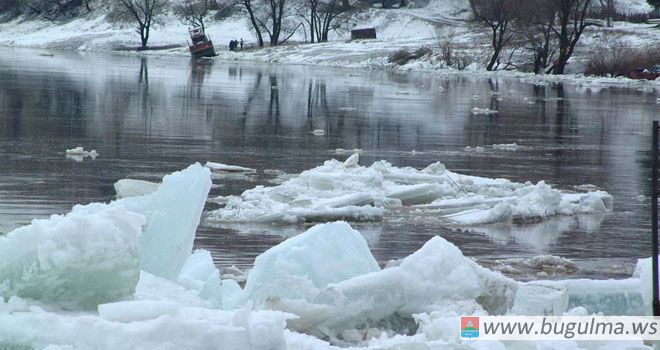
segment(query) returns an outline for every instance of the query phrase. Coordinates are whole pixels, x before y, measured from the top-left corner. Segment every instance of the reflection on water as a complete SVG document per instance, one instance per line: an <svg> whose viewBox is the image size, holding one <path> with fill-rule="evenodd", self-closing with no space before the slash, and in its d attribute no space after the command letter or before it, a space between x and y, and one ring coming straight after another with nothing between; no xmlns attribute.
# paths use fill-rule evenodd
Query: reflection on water
<svg viewBox="0 0 660 350"><path fill-rule="evenodd" d="M406 256L434 235L442 235L459 246L465 254L485 263L494 259L552 254L574 259L581 268L577 276L612 277L629 273L637 257L648 256L648 202L637 197L648 196L648 128L656 110L656 92L608 88L597 90L559 84L531 84L514 79L380 72L231 63L209 60L191 61L186 58L150 58L62 52L55 52L52 57L38 55L31 51L6 49L0 53L0 230L5 233L38 217L67 212L73 204L111 200L114 181L125 177L152 180L194 162L213 161L256 168L257 175L215 178L211 196L237 194L256 185L267 185L281 173L295 174L315 166L332 157L347 157L333 154L335 149L362 149L364 165L383 158L397 166L423 167L440 159L452 171L474 175L535 182L542 180L563 189L589 183L614 195L614 214L594 216L560 217L532 225L497 225L464 229L443 227L434 220L412 220L401 216L382 222L355 225L366 237L379 262ZM254 257L275 243L305 230L307 226L218 226L201 225L196 244L212 251L217 264L249 267ZM77 146L98 150L100 157L78 161L66 158L64 150ZM516 152L487 148L485 152L466 152L463 148L515 142L522 147ZM474 107L498 110L496 115L471 115ZM314 129L325 129L325 136L310 135ZM209 201L207 210L218 206Z"/></svg>

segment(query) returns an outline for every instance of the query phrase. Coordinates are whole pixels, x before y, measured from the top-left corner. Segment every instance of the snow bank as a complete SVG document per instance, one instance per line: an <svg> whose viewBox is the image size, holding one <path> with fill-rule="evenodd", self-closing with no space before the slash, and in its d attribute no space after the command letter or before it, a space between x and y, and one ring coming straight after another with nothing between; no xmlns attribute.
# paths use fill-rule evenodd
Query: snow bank
<svg viewBox="0 0 660 350"><path fill-rule="evenodd" d="M109 207L124 206L128 210L144 215L147 219L147 224L140 238L141 264L141 269L156 275L174 280L178 277L180 270L191 253L195 234L208 193L211 187L210 171L199 164L194 164L184 170L170 174L164 177L156 192L144 196L124 198L114 201L109 204L95 203L83 206L78 205L73 208L72 213L79 215L88 215L99 212Z"/></svg>
<svg viewBox="0 0 660 350"><path fill-rule="evenodd" d="M354 230L344 221L315 226L304 233L286 240L278 245L269 249L255 259L254 267L248 276L245 290L247 297L258 305L263 303L266 299L275 297L284 298L308 298L329 284L339 282L353 277L380 270L379 266L371 254L366 242L360 233Z"/></svg>
<svg viewBox="0 0 660 350"><path fill-rule="evenodd" d="M87 308L94 308L101 303L125 299L133 294L138 280L140 261L138 238L145 222L144 216L127 211L121 206L116 206L88 216L81 216L74 213L63 216L55 215L43 220L33 220L31 224L15 230L0 239L0 296L6 297L17 296L33 299L70 309Z"/></svg>
<svg viewBox="0 0 660 350"><path fill-rule="evenodd" d="M464 225L484 224L505 221L536 221L556 215L570 215L580 213L608 212L612 210L612 197L604 191L575 193L561 192L540 181L537 185L516 183L509 180L467 176L447 171L442 163L433 163L421 171L408 167L398 168L385 161L377 161L368 167L360 166L358 153L343 162L332 159L320 166L303 172L274 187L257 186L236 196L216 198L217 203L226 203L224 207L209 213L207 219L214 222L251 223L285 223L341 220L354 221L377 221L398 208L413 206L410 215L438 217L455 224Z"/></svg>
<svg viewBox="0 0 660 350"><path fill-rule="evenodd" d="M155 192L160 184L143 180L125 179L119 179L114 185L115 190L117 199L128 197L132 197L141 196Z"/></svg>

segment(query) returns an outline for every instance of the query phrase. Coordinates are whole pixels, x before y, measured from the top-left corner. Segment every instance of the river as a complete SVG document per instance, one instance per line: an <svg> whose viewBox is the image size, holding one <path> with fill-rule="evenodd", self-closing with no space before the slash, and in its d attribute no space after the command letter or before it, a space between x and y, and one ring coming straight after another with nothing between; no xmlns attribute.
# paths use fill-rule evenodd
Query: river
<svg viewBox="0 0 660 350"><path fill-rule="evenodd" d="M6 233L34 219L67 212L75 204L112 200L114 182L125 177L155 181L166 174L196 162L211 161L257 168L257 175L215 178L211 196L237 194L254 186L273 184L279 173L294 174L321 164L331 158L345 159L334 150L360 148L362 165L384 158L396 166L422 167L439 160L454 172L489 177L500 177L520 182L543 180L562 190L589 183L614 195L613 213L556 218L532 225L503 224L460 229L445 227L433 221L388 220L354 225L362 232L379 263L407 256L434 235L442 235L485 266L497 266L497 260L551 254L573 260L580 269L569 277L618 278L630 276L637 258L650 255L650 124L658 110L658 92L624 88L588 88L566 83L528 83L516 78L393 72L260 64L247 62L193 61L186 57L159 57L3 48L0 52L0 233ZM219 228L203 221L197 232L196 247L210 250L217 265L249 268L255 256L289 236L304 231L308 226L240 226ZM78 161L65 157L64 150L77 146L98 150L98 158ZM495 150L490 145L515 143L521 147L516 151ZM473 107L499 110L497 115L472 115ZM465 151L466 146L485 146L485 152ZM325 129L325 136L311 135L313 129ZM521 275L513 278L536 279L535 275Z"/></svg>

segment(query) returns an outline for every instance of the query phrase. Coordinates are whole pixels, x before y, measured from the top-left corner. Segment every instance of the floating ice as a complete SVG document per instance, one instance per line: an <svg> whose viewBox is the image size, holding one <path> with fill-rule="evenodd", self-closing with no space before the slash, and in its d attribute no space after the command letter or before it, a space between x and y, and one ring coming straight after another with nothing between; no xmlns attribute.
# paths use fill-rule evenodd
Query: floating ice
<svg viewBox="0 0 660 350"><path fill-rule="evenodd" d="M197 163L181 171L173 173L164 177L156 192L144 196L124 198L114 201L109 204L95 203L83 206L74 206L72 213L80 215L87 215L99 212L108 207L123 206L130 210L144 215L147 219L147 225L140 237L141 269L156 275L174 280L178 277L181 268L192 251L192 247L197 226L211 186L210 171Z"/></svg>
<svg viewBox="0 0 660 350"><path fill-rule="evenodd" d="M362 151L362 149L348 149L338 148L334 150L334 153L338 155L343 155L350 154L350 155L363 152Z"/></svg>
<svg viewBox="0 0 660 350"><path fill-rule="evenodd" d="M496 261L497 265L493 268L496 270L511 275L531 275L543 273L550 276L567 275L574 273L578 270L578 266L573 262L567 259L558 256L548 255L539 255L531 258L518 258L499 260Z"/></svg>
<svg viewBox="0 0 660 350"><path fill-rule="evenodd" d="M493 149L497 150L506 151L516 151L521 148L520 147L520 146L515 143L510 143L512 144L494 144L492 145Z"/></svg>
<svg viewBox="0 0 660 350"><path fill-rule="evenodd" d="M208 161L204 166L212 170L213 171L226 172L249 173L254 173L257 171L253 168L249 168L233 165L228 165L220 163L212 162Z"/></svg>
<svg viewBox="0 0 660 350"><path fill-rule="evenodd" d="M359 166L359 155L354 154L344 162L333 160L327 161L321 166L303 172L274 187L259 186L245 191L239 196L222 197L218 203L226 205L208 214L207 219L217 223L285 223L341 220L356 221L377 221L402 207L413 207L407 214L444 220L461 225L471 225L511 221L523 222L536 221L556 215L566 215L612 211L612 197L602 190L586 193L568 193L554 189L542 182L535 185L528 183L522 184L503 179L493 179L463 175L447 171L442 163L435 163L422 170L407 167L398 168L385 161L377 161L369 167Z"/></svg>
<svg viewBox="0 0 660 350"><path fill-rule="evenodd" d="M31 224L15 230L0 239L0 296L6 297L17 296L33 299L61 306L68 309L91 308L101 303L119 300L129 297L133 294L138 280L140 264L140 256L138 238L145 222L144 216L126 211L122 206L118 205L87 216L82 216L72 213L65 216L53 215L50 219L33 220Z"/></svg>
<svg viewBox="0 0 660 350"><path fill-rule="evenodd" d="M463 149L467 152L472 152L481 153L485 152L485 148L480 146L473 147L469 146L467 146Z"/></svg>
<svg viewBox="0 0 660 350"><path fill-rule="evenodd" d="M96 150L89 151L85 151L83 147L82 146L78 146L78 147L71 149L67 149L65 153L68 156L73 156L90 157L94 160L98 155L98 154Z"/></svg>
<svg viewBox="0 0 660 350"><path fill-rule="evenodd" d="M315 136L324 136L325 134L325 130L321 129L316 129L312 131L311 134Z"/></svg>
<svg viewBox="0 0 660 350"><path fill-rule="evenodd" d="M473 109L472 107L471 113L474 115L492 115L500 113L496 110L492 110L487 108L482 108L474 107Z"/></svg>
<svg viewBox="0 0 660 350"><path fill-rule="evenodd" d="M143 180L127 179L119 179L114 185L115 190L117 199L128 197L133 197L140 196L148 194L155 192L158 188L159 184L152 182Z"/></svg>
<svg viewBox="0 0 660 350"><path fill-rule="evenodd" d="M255 260L254 267L249 274L245 289L248 298L258 304L263 303L266 299L274 297L289 298L309 297L328 284L342 281L353 277L380 270L379 266L371 254L366 242L360 233L354 230L344 221L315 226L304 233L287 240L259 255Z"/></svg>

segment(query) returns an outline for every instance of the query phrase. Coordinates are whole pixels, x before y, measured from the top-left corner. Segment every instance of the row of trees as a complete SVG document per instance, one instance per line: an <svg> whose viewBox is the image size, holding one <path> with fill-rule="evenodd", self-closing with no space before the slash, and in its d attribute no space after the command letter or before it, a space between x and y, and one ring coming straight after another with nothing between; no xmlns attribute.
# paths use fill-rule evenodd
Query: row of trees
<svg viewBox="0 0 660 350"><path fill-rule="evenodd" d="M490 29L492 53L487 66L487 70L497 70L503 63L507 68L511 60L502 57L505 50L514 40L519 48L521 43L524 50L528 51L533 59L533 70L536 74L543 72L555 74L563 74L567 63L574 51L585 29L589 26L595 24L586 17L592 8L592 0L470 0L472 11L475 17ZM612 0L601 0L601 4L607 7L609 11L614 11ZM510 52L514 52L513 47Z"/></svg>
<svg viewBox="0 0 660 350"><path fill-rule="evenodd" d="M191 26L205 28L205 20L213 10L223 12L240 4L248 16L259 47L264 47L266 36L271 46L276 46L288 40L298 30L303 28L311 43L327 41L330 31L337 28L337 19L351 8L347 0L230 0L226 2L219 2L215 0L183 0L173 6L174 13L185 23ZM143 49L147 45L150 29L156 17L163 12L167 4L167 0L118 0L120 5L119 12L133 19L137 25L137 31L140 35Z"/></svg>
<svg viewBox="0 0 660 350"><path fill-rule="evenodd" d="M302 29L310 42L327 42L330 31L337 28L338 18L350 9L349 0L113 0L109 3L102 4L113 6L114 17L135 23L137 32L140 36L142 49L147 47L150 31L157 22L158 17L170 8L183 22L191 26L205 28L205 22L212 12L222 13L237 7L243 10L249 19L259 47L263 47L266 39L272 47L281 44ZM90 0L0 0L0 15L7 14L14 16L21 14L37 15L50 19L56 19L85 7L87 12L91 11Z"/></svg>
<svg viewBox="0 0 660 350"><path fill-rule="evenodd" d="M89 0L0 0L0 14L8 13L12 15L26 14L39 15L49 19L54 19L67 14L80 8L84 7L87 11L91 11Z"/></svg>

